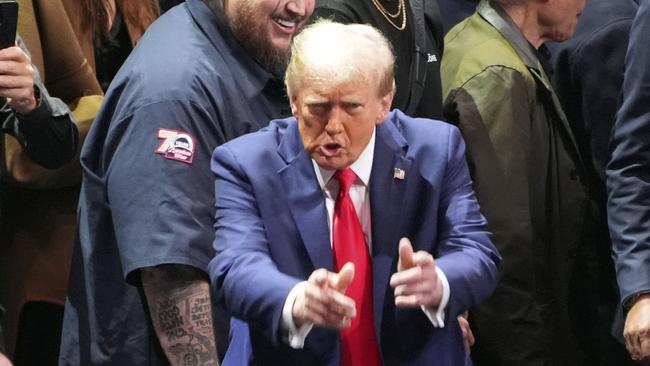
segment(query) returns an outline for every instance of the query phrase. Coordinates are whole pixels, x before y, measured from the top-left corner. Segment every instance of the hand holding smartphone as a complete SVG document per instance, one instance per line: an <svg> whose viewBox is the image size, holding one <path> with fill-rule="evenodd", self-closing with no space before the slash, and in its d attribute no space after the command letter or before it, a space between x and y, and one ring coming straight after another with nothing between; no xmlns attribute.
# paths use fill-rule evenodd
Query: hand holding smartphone
<svg viewBox="0 0 650 366"><path fill-rule="evenodd" d="M16 46L17 21L18 13L18 4L16 0L0 0L0 49L2 65L0 72L0 77L4 86L0 88L0 104L4 104L5 97L12 109L18 113L25 115L32 112L38 104L37 96L34 86L34 73L29 56L20 48Z"/></svg>

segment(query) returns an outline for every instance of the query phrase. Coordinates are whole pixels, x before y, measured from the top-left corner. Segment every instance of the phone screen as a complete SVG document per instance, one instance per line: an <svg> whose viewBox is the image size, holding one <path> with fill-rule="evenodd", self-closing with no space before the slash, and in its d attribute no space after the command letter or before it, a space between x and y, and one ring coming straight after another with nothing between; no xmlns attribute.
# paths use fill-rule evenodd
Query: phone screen
<svg viewBox="0 0 650 366"><path fill-rule="evenodd" d="M18 11L18 3L14 0L0 0L0 50L15 45L16 31Z"/></svg>

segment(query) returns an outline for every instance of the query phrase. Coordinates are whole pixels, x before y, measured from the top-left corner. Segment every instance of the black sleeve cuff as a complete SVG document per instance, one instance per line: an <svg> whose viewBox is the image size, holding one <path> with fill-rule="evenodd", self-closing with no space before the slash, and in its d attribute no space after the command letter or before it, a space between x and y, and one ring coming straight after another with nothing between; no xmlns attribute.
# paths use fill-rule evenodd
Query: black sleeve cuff
<svg viewBox="0 0 650 366"><path fill-rule="evenodd" d="M35 93L40 96L37 107L30 113L26 115L16 113L18 138L23 142L23 149L30 158L39 164L50 169L58 168L69 161L76 155L78 144L78 132L72 116L67 106L60 99L49 97L46 91L35 85Z"/></svg>

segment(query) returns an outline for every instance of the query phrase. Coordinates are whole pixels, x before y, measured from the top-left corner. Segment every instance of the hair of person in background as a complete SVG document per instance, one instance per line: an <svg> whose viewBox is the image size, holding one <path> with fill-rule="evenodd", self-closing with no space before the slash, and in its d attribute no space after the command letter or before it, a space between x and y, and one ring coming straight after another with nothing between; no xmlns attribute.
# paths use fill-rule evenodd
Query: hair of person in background
<svg viewBox="0 0 650 366"><path fill-rule="evenodd" d="M83 4L80 8L80 18L82 31L87 32L92 32L95 41L98 42L110 32L110 25L117 9L122 14L126 22L130 24L134 24L137 28L136 30L138 34L142 34L153 21L158 17L160 12L157 0L80 0Z"/></svg>

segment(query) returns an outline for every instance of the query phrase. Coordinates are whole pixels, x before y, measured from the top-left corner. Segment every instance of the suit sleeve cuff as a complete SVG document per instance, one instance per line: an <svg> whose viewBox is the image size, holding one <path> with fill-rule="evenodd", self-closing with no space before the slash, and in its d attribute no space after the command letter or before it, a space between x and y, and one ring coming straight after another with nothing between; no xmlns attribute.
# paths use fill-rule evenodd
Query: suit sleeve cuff
<svg viewBox="0 0 650 366"><path fill-rule="evenodd" d="M626 312L631 308L636 301L637 300L642 296L650 295L650 290L644 290L636 293L632 295L627 297L622 303L624 308Z"/></svg>
<svg viewBox="0 0 650 366"><path fill-rule="evenodd" d="M313 326L313 323L308 323L304 324L299 328L296 327L293 320L292 311L293 305L297 295L307 284L307 282L303 281L294 286L288 294L283 307L282 314L282 328L284 341L291 347L295 349L302 349L306 338Z"/></svg>
<svg viewBox="0 0 650 366"><path fill-rule="evenodd" d="M442 297L440 302L437 307L427 307L421 304L421 308L434 327L441 328L445 326L444 319L445 321L445 311L449 300L450 294L450 290L448 281L443 271L439 267L435 267L439 279L442 285Z"/></svg>

